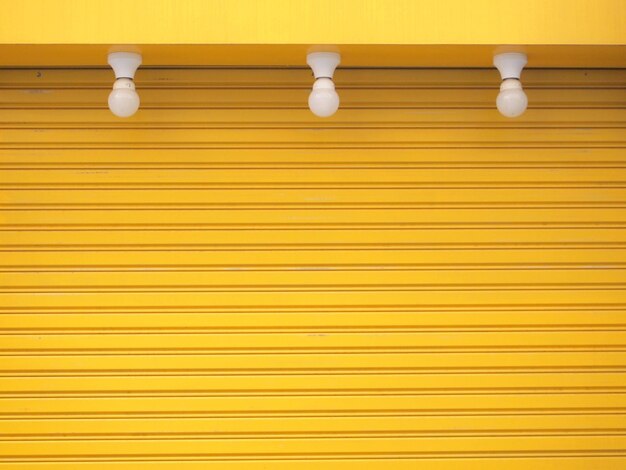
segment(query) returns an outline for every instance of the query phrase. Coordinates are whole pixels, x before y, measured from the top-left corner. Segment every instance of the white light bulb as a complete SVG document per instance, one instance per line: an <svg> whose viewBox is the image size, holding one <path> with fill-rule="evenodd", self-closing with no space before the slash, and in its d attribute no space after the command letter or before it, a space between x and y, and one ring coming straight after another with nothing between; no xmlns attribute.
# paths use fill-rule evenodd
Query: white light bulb
<svg viewBox="0 0 626 470"><path fill-rule="evenodd" d="M128 78L119 78L114 82L113 89L109 95L108 100L109 108L114 115L124 118L134 115L138 110L140 103L139 97L135 90L135 86L133 80Z"/></svg>
<svg viewBox="0 0 626 470"><path fill-rule="evenodd" d="M517 79L513 78L508 78L503 81L500 87L500 92L497 98L496 104L499 111L503 116L511 118L519 116L526 110L528 103L527 97L522 88L521 82Z"/></svg>
<svg viewBox="0 0 626 470"><path fill-rule="evenodd" d="M318 117L328 117L333 115L338 109L340 101L333 82L330 78L318 78L315 82L312 90L309 96L308 102L310 110Z"/></svg>

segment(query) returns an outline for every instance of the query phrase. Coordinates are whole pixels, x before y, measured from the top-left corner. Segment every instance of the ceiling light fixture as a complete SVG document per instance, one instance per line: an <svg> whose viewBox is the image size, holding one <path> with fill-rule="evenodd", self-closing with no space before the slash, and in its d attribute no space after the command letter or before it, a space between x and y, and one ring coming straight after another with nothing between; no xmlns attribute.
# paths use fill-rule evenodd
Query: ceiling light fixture
<svg viewBox="0 0 626 470"><path fill-rule="evenodd" d="M497 98L496 104L499 111L503 116L511 118L520 116L526 110L528 103L527 97L523 90L520 78L522 70L527 63L527 56L522 53L503 53L494 56L493 63L500 73L503 81L500 87L500 92Z"/></svg>
<svg viewBox="0 0 626 470"><path fill-rule="evenodd" d="M113 86L113 89L109 95L108 100L109 108L114 115L124 118L134 115L138 109L140 104L140 100L138 95L135 90L134 77L136 71L141 64L142 58L140 54L129 52L115 52L108 55L108 63L113 69L116 79Z"/></svg>
<svg viewBox="0 0 626 470"><path fill-rule="evenodd" d="M316 79L309 97L308 102L310 110L318 117L328 117L333 115L338 109L340 101L338 95L335 90L335 86L332 79L336 68L340 62L340 54L332 52L314 52L307 55L307 63L311 68Z"/></svg>

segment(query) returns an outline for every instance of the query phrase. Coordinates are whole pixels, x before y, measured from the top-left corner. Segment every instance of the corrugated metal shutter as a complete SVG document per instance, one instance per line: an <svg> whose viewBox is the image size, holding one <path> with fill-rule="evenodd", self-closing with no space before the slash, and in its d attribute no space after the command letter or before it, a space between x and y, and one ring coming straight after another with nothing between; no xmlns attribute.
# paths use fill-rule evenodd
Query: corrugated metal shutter
<svg viewBox="0 0 626 470"><path fill-rule="evenodd" d="M626 70L527 70L523 77L532 108L519 120L501 119L494 107L499 79L495 70L340 70L336 82L344 105L333 120L316 120L305 107L311 78L306 70L186 70L140 70L137 81L143 107L133 120L117 120L104 108L113 77L109 70L5 70L0 73L0 245L0 444L1 468L20 469L438 469L619 469L626 467L626 133Z"/></svg>

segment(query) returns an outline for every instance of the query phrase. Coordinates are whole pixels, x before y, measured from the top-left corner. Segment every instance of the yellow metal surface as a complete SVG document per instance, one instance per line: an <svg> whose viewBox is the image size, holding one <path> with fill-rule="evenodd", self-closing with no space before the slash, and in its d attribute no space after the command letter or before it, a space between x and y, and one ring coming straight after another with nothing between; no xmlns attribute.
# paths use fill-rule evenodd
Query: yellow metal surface
<svg viewBox="0 0 626 470"><path fill-rule="evenodd" d="M336 79L343 106L333 119L318 120L305 108L311 77L307 70L143 69L136 76L143 107L134 118L119 121L106 108L110 70L3 70L0 81L0 470L227 469L454 470L537 469L618 470L626 464L626 70L527 70L523 76L531 108L518 120L502 119L493 106L500 78L494 70L339 70Z"/></svg>
<svg viewBox="0 0 626 470"><path fill-rule="evenodd" d="M109 52L119 50L133 50L141 53L144 66L191 67L195 66L280 67L306 67L306 55L311 49L309 44L240 45L232 44L215 45L209 44L174 45L170 44L136 44L132 46L112 46L104 44L0 44L0 67L104 67ZM503 46L499 44L479 45L468 44L456 45L362 45L344 44L331 48L341 53L341 67L492 67L493 54L504 51L517 51L526 53L529 58L529 67L540 68L551 67L570 68L575 67L598 68L626 68L626 37L620 45L541 45Z"/></svg>

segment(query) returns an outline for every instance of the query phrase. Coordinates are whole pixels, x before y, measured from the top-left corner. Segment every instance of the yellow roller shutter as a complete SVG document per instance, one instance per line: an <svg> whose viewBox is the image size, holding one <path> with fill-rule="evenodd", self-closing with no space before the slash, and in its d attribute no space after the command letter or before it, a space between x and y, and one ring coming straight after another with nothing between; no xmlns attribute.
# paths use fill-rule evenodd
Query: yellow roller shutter
<svg viewBox="0 0 626 470"><path fill-rule="evenodd" d="M109 70L2 70L0 82L0 469L120 469L381 470L626 469L626 70L527 70L523 76L531 107L521 119L505 120L494 109L499 77L495 70L340 70L335 77L343 108L330 120L316 119L305 106L312 79L306 70L141 69L136 80L143 107L131 120L116 119L105 107L113 76Z"/></svg>

